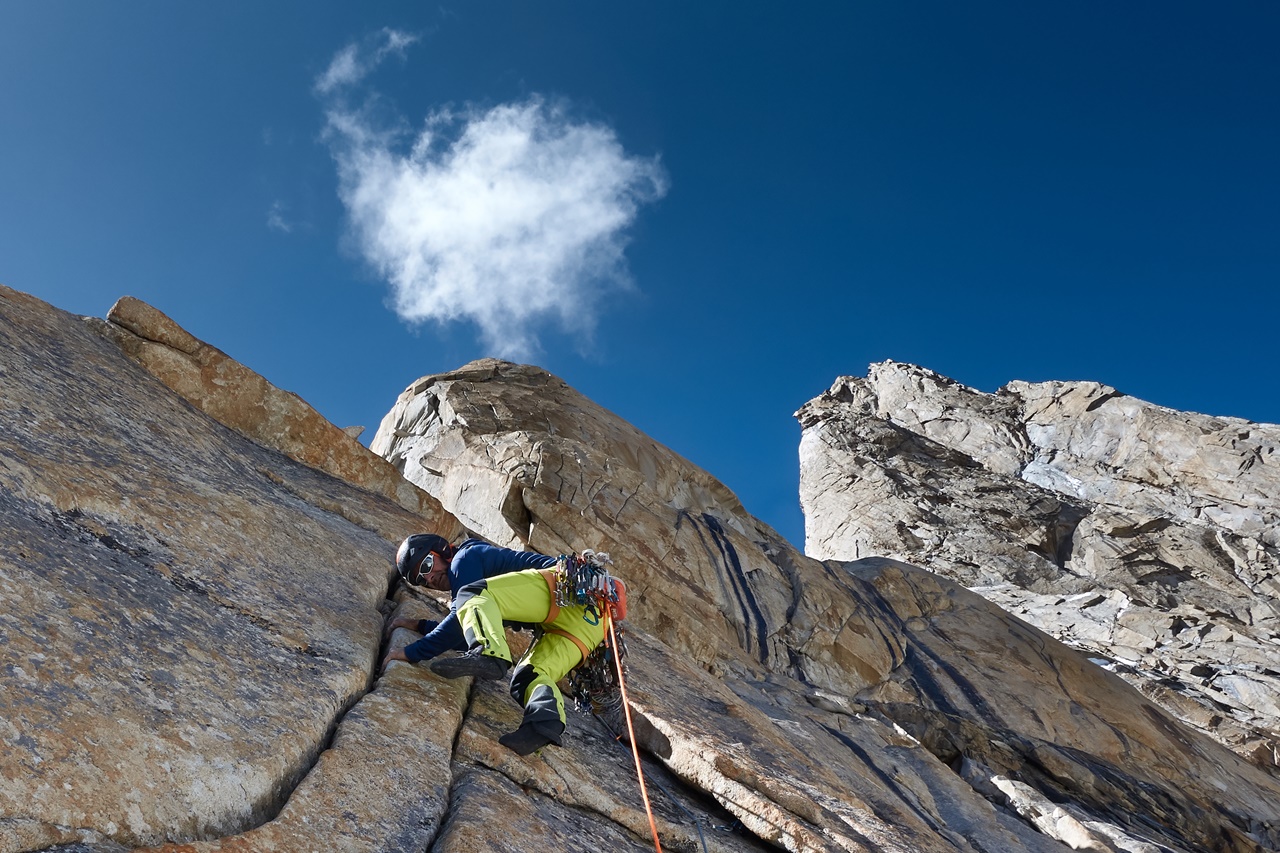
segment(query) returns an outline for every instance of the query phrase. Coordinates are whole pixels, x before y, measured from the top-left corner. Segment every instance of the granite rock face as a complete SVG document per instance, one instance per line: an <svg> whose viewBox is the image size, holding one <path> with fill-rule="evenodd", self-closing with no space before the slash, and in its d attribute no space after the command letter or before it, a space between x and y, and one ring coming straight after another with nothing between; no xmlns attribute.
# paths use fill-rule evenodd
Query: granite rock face
<svg viewBox="0 0 1280 853"><path fill-rule="evenodd" d="M521 716L502 684L442 680L425 667L397 663L378 674L387 617L439 618L448 604L440 594L399 587L390 563L397 541L409 532L473 533L551 553L588 547L609 550L632 591L627 637L629 703L662 848L689 851L1271 850L1280 847L1280 786L1272 777L1177 721L1120 679L960 586L914 566L882 559L820 562L800 554L748 514L719 482L537 369L488 361L417 382L385 422L376 443L436 498L394 481L309 408L141 304L128 305L131 328L72 316L3 287L0 291L0 818L0 851L159 851L652 850L630 749L593 717L573 710L564 744L521 758L496 742ZM389 641L399 647L414 637L400 628ZM306 436L339 449L318 451Z"/></svg>
<svg viewBox="0 0 1280 853"><path fill-rule="evenodd" d="M421 527L425 518L250 441L192 408L123 355L101 321L77 319L23 294L0 287L0 674L0 851L36 850L60 844L136 846L237 834L315 797L337 800L340 788L385 788L388 773L350 755L348 744L386 737L389 689L364 702L377 657L390 572L387 542ZM348 805L367 838L430 837L430 826L388 816L354 800ZM434 776L426 762L407 771L427 791ZM438 509L429 522L446 527L454 522ZM456 690L439 698L441 707L461 702Z"/></svg>
<svg viewBox="0 0 1280 853"><path fill-rule="evenodd" d="M550 553L591 548L609 551L632 590L632 705L643 722L638 739L680 777L711 793L749 830L786 849L922 850L1091 849L1264 849L1279 843L1280 783L1212 740L1189 729L1116 676L963 588L911 565L877 558L823 562L803 556L749 514L722 484L538 368L483 360L412 384L387 416L371 444L471 528L492 539Z"/></svg>
<svg viewBox="0 0 1280 853"><path fill-rule="evenodd" d="M1280 738L1280 426L1174 411L1128 397L1106 386L1088 382L1010 383L995 394L980 393L923 368L887 362L872 366L866 378L844 377L796 413L801 423L801 500L806 516L806 552L823 560L886 556L914 563L969 587L1117 672L1188 724L1211 734L1260 766L1276 768Z"/></svg>

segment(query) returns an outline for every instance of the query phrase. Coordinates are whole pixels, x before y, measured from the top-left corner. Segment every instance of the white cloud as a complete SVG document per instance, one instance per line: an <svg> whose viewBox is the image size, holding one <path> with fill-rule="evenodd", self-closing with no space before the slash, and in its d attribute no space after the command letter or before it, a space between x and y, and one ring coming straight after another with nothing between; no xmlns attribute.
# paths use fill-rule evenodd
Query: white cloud
<svg viewBox="0 0 1280 853"><path fill-rule="evenodd" d="M326 70L315 82L316 91L322 95L331 95L341 89L347 88L361 81L380 63L389 55L403 56L407 48L419 39L415 35L385 27L360 45L353 44L344 48L337 53Z"/></svg>
<svg viewBox="0 0 1280 853"><path fill-rule="evenodd" d="M589 335L595 329L597 306L603 295L629 285L624 263L625 234L642 204L665 193L665 176L656 158L629 157L609 126L570 118L564 111L535 96L523 102L454 113L442 110L431 114L409 147L403 136L380 131L365 112L332 101L328 111L328 135L338 167L340 197L348 209L353 237L362 254L392 286L395 311L408 322L470 320L477 324L489 353L522 358L537 349L536 325L552 319L567 330ZM358 53L350 62L367 70Z"/></svg>

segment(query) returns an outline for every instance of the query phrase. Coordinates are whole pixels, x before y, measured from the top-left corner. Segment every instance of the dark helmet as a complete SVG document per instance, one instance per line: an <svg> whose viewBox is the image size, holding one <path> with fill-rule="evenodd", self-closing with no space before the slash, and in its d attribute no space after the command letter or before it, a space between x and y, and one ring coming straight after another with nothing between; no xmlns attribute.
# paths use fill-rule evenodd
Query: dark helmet
<svg viewBox="0 0 1280 853"><path fill-rule="evenodd" d="M422 562L429 553L436 552L447 558L451 558L454 550L448 540L441 536L433 534L415 534L408 537L400 544L396 556L396 569L403 580L409 581L410 577L420 566Z"/></svg>

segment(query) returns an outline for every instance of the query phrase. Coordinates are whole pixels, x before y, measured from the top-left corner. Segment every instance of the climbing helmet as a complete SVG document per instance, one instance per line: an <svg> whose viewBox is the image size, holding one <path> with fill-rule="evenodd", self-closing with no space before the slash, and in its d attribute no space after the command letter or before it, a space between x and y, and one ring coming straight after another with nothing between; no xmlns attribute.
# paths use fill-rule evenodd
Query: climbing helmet
<svg viewBox="0 0 1280 853"><path fill-rule="evenodd" d="M415 534L408 537L400 544L396 556L396 569L402 579L411 584L418 584L422 582L424 573L424 562L433 551L447 558L451 556L453 548L444 537L434 534Z"/></svg>

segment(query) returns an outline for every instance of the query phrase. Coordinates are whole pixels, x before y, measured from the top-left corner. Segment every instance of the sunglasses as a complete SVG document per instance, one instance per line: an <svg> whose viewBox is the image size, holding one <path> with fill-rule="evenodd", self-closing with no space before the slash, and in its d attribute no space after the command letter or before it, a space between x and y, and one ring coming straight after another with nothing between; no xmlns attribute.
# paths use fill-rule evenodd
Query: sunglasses
<svg viewBox="0 0 1280 853"><path fill-rule="evenodd" d="M426 576L432 572L435 566L435 553L429 552L419 563L411 578L409 578L410 582L414 584L421 584Z"/></svg>

